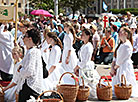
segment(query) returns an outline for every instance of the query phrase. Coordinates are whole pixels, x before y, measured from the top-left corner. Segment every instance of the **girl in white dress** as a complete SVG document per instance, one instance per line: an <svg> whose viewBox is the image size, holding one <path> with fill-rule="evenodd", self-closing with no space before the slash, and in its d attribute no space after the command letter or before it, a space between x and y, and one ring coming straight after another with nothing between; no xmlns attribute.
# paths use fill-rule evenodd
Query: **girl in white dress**
<svg viewBox="0 0 138 102"><path fill-rule="evenodd" d="M77 56L75 52L75 48L74 50L73 45L75 42L75 31L73 27L70 23L65 23L64 26L64 31L66 32L66 36L65 34L63 41L64 45L63 47L62 62L62 67L64 68L65 72L69 72L73 73L73 70L77 64ZM67 84L72 84L72 80L74 82L73 78L70 78L70 75L65 75L67 76L63 77L63 82Z"/></svg>
<svg viewBox="0 0 138 102"><path fill-rule="evenodd" d="M73 45L74 42L75 44L75 31L73 27L70 23L65 23L64 27L64 31L65 30L67 34L65 36L63 41L64 43L63 51L62 58L62 64L65 70L65 71L69 72L73 72L73 68L77 65L77 57L74 49L72 45Z"/></svg>
<svg viewBox="0 0 138 102"><path fill-rule="evenodd" d="M79 61L74 69L75 74L78 76L82 76L84 78L85 84L86 85L87 83L88 87L89 85L91 89L90 93L91 95L89 96L94 97L96 97L96 86L98 82L100 77L98 73L94 68L94 62L92 61L91 60L92 55L93 51L92 39L92 35L90 31L91 30L85 29L82 31L81 40L85 42L84 43L82 46L79 51Z"/></svg>
<svg viewBox="0 0 138 102"><path fill-rule="evenodd" d="M49 72L49 74L48 78L44 79L44 90L53 90L55 88L58 81L63 71L62 70L61 72L62 68L59 62L61 57L61 54L62 44L60 40L57 36L55 32L49 32L47 35L46 39L48 44L51 44L52 45L52 49L51 49L49 57L48 62L47 68Z"/></svg>
<svg viewBox="0 0 138 102"><path fill-rule="evenodd" d="M119 47L117 47L116 51L116 55L113 63L112 64L111 72L110 72L113 77L114 75L113 80L112 82L113 88L115 84L117 84L121 83L121 76L123 73L126 79L126 83L127 85L131 84L132 86L132 92L131 96L134 97L138 97L138 86L136 82L136 78L135 78L133 66L131 58L133 50L133 46L132 33L129 28L125 27L122 27L119 32L119 38L121 42L119 45Z"/></svg>
<svg viewBox="0 0 138 102"><path fill-rule="evenodd" d="M16 102L16 99L15 94L17 90L18 86L17 88L17 84L20 84L21 80L22 80L18 71L17 71L19 67L21 64L21 60L23 57L24 53L24 49L22 46L22 49L17 47L15 47L12 51L12 55L14 59L16 62L15 61L16 65L15 63L13 73L13 78L11 82L8 86L4 88L4 94L5 92L4 98L5 102Z"/></svg>
<svg viewBox="0 0 138 102"><path fill-rule="evenodd" d="M48 64L49 52L49 45L46 40L46 36L49 31L50 33L50 29L46 28L44 31L43 36L44 36L44 40L42 42L40 47L41 49L41 53L44 60L46 64Z"/></svg>

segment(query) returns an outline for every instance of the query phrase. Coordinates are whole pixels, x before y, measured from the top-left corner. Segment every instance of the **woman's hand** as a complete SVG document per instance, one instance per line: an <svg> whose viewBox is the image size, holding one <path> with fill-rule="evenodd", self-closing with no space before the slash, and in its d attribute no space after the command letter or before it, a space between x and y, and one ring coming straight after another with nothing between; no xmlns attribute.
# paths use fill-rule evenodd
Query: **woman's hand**
<svg viewBox="0 0 138 102"><path fill-rule="evenodd" d="M75 72L76 76L79 76L79 71L80 67L77 65L74 69L74 74Z"/></svg>
<svg viewBox="0 0 138 102"><path fill-rule="evenodd" d="M114 68L115 72L119 67L118 65L115 65Z"/></svg>
<svg viewBox="0 0 138 102"><path fill-rule="evenodd" d="M69 64L69 57L67 57L66 60L66 64Z"/></svg>
<svg viewBox="0 0 138 102"><path fill-rule="evenodd" d="M19 72L21 71L19 70L23 67L22 66L21 64L17 70Z"/></svg>
<svg viewBox="0 0 138 102"><path fill-rule="evenodd" d="M51 67L48 72L49 72L50 75L54 70L56 67L57 66L51 66Z"/></svg>
<svg viewBox="0 0 138 102"><path fill-rule="evenodd" d="M8 88L6 87L4 87L3 89L4 93Z"/></svg>
<svg viewBox="0 0 138 102"><path fill-rule="evenodd" d="M110 74L112 77L116 75L116 72L114 68L111 68Z"/></svg>

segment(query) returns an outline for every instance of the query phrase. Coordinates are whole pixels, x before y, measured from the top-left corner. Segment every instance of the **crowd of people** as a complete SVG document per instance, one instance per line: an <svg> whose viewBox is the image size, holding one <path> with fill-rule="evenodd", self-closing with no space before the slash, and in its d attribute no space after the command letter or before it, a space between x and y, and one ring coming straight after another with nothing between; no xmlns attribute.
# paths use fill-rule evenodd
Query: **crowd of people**
<svg viewBox="0 0 138 102"><path fill-rule="evenodd" d="M127 15L122 17L112 16L108 18L108 23L106 28L104 28L104 23L102 17L98 17L97 19L88 18L86 19L82 14L78 18L70 19L66 16L60 15L57 17L54 16L49 18L42 15L38 18L39 17L32 18L25 15L23 19L21 16L18 23L17 36L17 41L15 41L15 25L12 23L0 23L0 71L1 77L3 81L12 81L8 86L4 88L6 102L15 102L16 98L15 92L19 96L18 98L19 102L24 102L30 98L30 96L37 98L42 91L49 90L56 90L56 86L61 75L66 72L70 72L76 74L76 76L84 76L84 74L87 74L84 80L86 84L91 88L90 97L96 97L96 85L98 82L100 77L94 66L97 64L111 64L111 70L110 74L113 78L113 85L121 83L121 76L123 73L126 78L128 84L132 84L132 97L138 97L138 87L134 73L134 68L138 68L138 45L137 22L136 17L129 12L127 12ZM63 78L62 83L74 84L73 78L68 75ZM42 58L45 64L48 71L48 77L43 79L43 65Z"/></svg>

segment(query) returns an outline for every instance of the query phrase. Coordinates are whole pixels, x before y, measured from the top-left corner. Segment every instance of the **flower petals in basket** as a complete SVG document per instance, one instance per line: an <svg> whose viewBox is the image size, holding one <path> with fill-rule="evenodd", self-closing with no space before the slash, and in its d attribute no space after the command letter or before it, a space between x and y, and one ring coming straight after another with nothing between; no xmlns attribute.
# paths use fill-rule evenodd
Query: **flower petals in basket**
<svg viewBox="0 0 138 102"><path fill-rule="evenodd" d="M40 97L42 102L64 102L63 99L62 95L59 92L56 92L56 91L46 91L39 95L37 99L37 101L40 100ZM47 93L47 92L52 92L52 94L50 96L43 96L44 95L44 93ZM54 93L54 94L53 94Z"/></svg>

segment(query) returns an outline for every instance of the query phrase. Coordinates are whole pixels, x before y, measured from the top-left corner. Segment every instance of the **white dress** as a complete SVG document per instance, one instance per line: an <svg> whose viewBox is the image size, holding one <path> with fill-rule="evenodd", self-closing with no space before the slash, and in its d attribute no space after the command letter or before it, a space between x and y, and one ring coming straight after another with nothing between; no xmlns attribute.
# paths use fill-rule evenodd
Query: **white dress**
<svg viewBox="0 0 138 102"><path fill-rule="evenodd" d="M50 52L49 49L49 45L46 40L42 43L41 52L42 56L46 64L48 64L49 52Z"/></svg>
<svg viewBox="0 0 138 102"><path fill-rule="evenodd" d="M18 71L17 70L21 64L21 62L19 62L15 64L13 72L13 78L10 84L8 85L11 85L14 81L14 83L18 84L12 87L11 89L10 87L7 91L6 89L4 97L5 102L16 102L15 93L18 87L19 86L17 86L19 83L20 85L21 80L22 80L20 75Z"/></svg>
<svg viewBox="0 0 138 102"><path fill-rule="evenodd" d="M96 93L96 86L99 81L100 76L99 76L98 72L94 69L94 62L92 61L91 60L92 55L93 51L93 47L91 43L89 41L87 44L83 44L83 45L79 51L78 53L79 55L79 61L77 65L80 67L79 74L79 76L82 76L85 82L86 83L84 84L89 86L91 91L90 92L90 97L94 97L93 98L97 96Z"/></svg>
<svg viewBox="0 0 138 102"><path fill-rule="evenodd" d="M74 71L75 66L76 68L77 62L77 57L75 51L76 50L72 47L73 43L73 39L74 39L72 34L70 32L68 35L67 33L64 37L64 40L63 41L64 45L62 57L62 66L64 70L64 72L69 72L73 73ZM74 79L70 77L72 76L68 74L66 74L62 79L62 81L61 82L66 84L70 84L74 83ZM68 55L68 51L71 50L71 53L69 58L69 62L70 63L66 64L66 59Z"/></svg>
<svg viewBox="0 0 138 102"><path fill-rule="evenodd" d="M132 63L133 63L131 59L132 54L133 50L133 48L130 42L130 41L127 40L125 43L121 44L117 51L116 65L120 66L117 70L116 76L113 77L113 81L112 82L113 88L115 84L117 84L121 83L121 76L123 73L126 79L126 83L127 85L130 84L132 85L132 92L131 96L136 97L138 97L138 86L136 82L136 77L135 79L134 71Z"/></svg>
<svg viewBox="0 0 138 102"><path fill-rule="evenodd" d="M73 70L77 64L77 57L75 51L76 50L72 47L73 43L73 36L70 32L68 35L67 33L64 37L64 41L63 39L64 45L64 47L62 57L62 65L65 71L68 72L73 72ZM69 58L69 62L70 63L66 64L66 59L68 55L68 51L71 50L71 54Z"/></svg>
<svg viewBox="0 0 138 102"><path fill-rule="evenodd" d="M14 62L12 56L12 50L14 47L14 42L13 44L14 38L10 32L9 31L3 32L5 26L3 25L1 25L0 30L0 70L4 72L9 74L13 74Z"/></svg>
<svg viewBox="0 0 138 102"><path fill-rule="evenodd" d="M46 90L53 90L56 86L63 71L61 70L63 70L60 63L59 63L61 55L61 49L58 45L54 45L51 50L50 53L48 61L47 69L48 71L51 67L52 66L56 66L56 67L52 73L48 76L48 78L42 80L44 80L43 83L43 88L44 92Z"/></svg>

